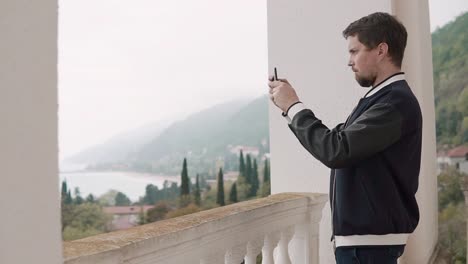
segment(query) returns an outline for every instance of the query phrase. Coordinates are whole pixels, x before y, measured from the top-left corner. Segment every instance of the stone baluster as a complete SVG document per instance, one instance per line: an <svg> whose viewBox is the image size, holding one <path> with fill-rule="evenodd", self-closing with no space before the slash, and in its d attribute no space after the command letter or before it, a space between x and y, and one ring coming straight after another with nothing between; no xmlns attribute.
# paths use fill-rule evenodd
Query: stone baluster
<svg viewBox="0 0 468 264"><path fill-rule="evenodd" d="M278 243L280 239L280 235L276 232L275 233L267 234L264 239L264 245L262 251L262 264L272 264L274 263L273 252Z"/></svg>
<svg viewBox="0 0 468 264"><path fill-rule="evenodd" d="M289 254L288 246L294 234L294 226L290 227L289 227L281 232L280 239L278 246L278 263L281 264L291 264L291 260Z"/></svg>
<svg viewBox="0 0 468 264"><path fill-rule="evenodd" d="M239 245L232 248L227 251L225 257L225 263L228 264L240 264L244 258L244 257L246 254L246 248L245 244L241 244L243 245Z"/></svg>
<svg viewBox="0 0 468 264"><path fill-rule="evenodd" d="M248 242L247 247L247 253L245 259L245 264L256 264L256 259L259 253L260 254L261 253L264 242L264 239L255 239L257 240L250 241Z"/></svg>
<svg viewBox="0 0 468 264"><path fill-rule="evenodd" d="M318 248L319 242L319 223L321 215L321 211L317 210L310 213L307 221L299 224L295 226L295 233L289 245L289 253L292 263L297 264L319 264L319 252Z"/></svg>

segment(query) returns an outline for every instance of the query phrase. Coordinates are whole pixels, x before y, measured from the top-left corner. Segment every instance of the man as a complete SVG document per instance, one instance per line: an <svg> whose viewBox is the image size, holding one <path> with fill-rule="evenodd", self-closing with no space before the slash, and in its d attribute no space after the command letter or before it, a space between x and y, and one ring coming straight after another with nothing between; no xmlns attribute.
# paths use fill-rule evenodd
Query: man
<svg viewBox="0 0 468 264"><path fill-rule="evenodd" d="M374 13L352 23L344 30L343 35L347 39L350 58L348 63L355 75L356 81L363 87L372 87L359 102L345 123L341 123L332 129L327 128L299 99L295 91L286 79L274 80L270 77L270 98L289 122L288 126L301 143L313 156L331 169L330 190L330 202L332 214L332 240L335 246L335 256L338 264L353 263L396 263L403 252L409 235L413 232L419 222L419 211L415 196L418 186L418 177L420 168L422 129L422 117L419 103L409 87L401 70L401 66L407 39L406 28L396 19L387 13Z"/></svg>

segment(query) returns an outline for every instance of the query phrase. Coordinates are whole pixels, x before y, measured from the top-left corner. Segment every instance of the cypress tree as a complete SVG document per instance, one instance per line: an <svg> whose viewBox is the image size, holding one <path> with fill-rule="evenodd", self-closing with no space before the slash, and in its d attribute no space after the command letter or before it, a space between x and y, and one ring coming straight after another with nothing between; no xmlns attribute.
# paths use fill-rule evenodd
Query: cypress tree
<svg viewBox="0 0 468 264"><path fill-rule="evenodd" d="M237 195L237 188L236 183L233 183L233 184L230 191L229 200L232 203L236 203L238 202Z"/></svg>
<svg viewBox="0 0 468 264"><path fill-rule="evenodd" d="M61 193L61 198L62 202L64 202L67 196L67 184L65 180L63 182L62 180Z"/></svg>
<svg viewBox="0 0 468 264"><path fill-rule="evenodd" d="M220 168L218 176L218 181L217 198L217 204L221 205L219 206L223 206L225 205L224 190L224 186L223 173L222 168Z"/></svg>
<svg viewBox="0 0 468 264"><path fill-rule="evenodd" d="M264 169L263 174L263 183L261 192L261 196L264 197L269 196L271 192L270 179L270 168L269 164L268 159L265 159Z"/></svg>
<svg viewBox="0 0 468 264"><path fill-rule="evenodd" d="M256 196L259 188L259 187L258 168L257 163L255 158L253 164L252 178L251 195L252 196Z"/></svg>
<svg viewBox="0 0 468 264"><path fill-rule="evenodd" d="M196 181L194 195L195 204L198 206L202 205L201 204L201 198L199 182L199 174L197 174L196 177Z"/></svg>
<svg viewBox="0 0 468 264"><path fill-rule="evenodd" d="M188 195L190 194L189 185L189 181L187 167L187 162L186 158L184 158L183 165L183 167L181 175L181 187L180 192L181 196Z"/></svg>
<svg viewBox="0 0 468 264"><path fill-rule="evenodd" d="M84 200L81 196L81 194L79 188L80 187L75 187L75 199L74 201L76 205L79 205L83 203L84 201Z"/></svg>
<svg viewBox="0 0 468 264"><path fill-rule="evenodd" d="M240 151L239 166L239 176L241 176L245 177L245 164L243 154L242 148Z"/></svg>
<svg viewBox="0 0 468 264"><path fill-rule="evenodd" d="M64 205L65 204L69 205L73 203L73 200L71 195L71 191L69 190L68 189L67 195L65 199Z"/></svg>
<svg viewBox="0 0 468 264"><path fill-rule="evenodd" d="M264 168L263 182L265 183L266 182L270 182L270 169L268 159L265 159Z"/></svg>
<svg viewBox="0 0 468 264"><path fill-rule="evenodd" d="M91 203L95 203L95 199L93 195L91 194L89 194L86 199L86 202Z"/></svg>
<svg viewBox="0 0 468 264"><path fill-rule="evenodd" d="M247 155L246 163L246 167L245 169L246 173L245 175L246 181L249 186L250 192L248 192L248 197L251 197L252 195L252 191L251 193L253 182L253 177L252 172L253 174L252 164L251 160L250 155Z"/></svg>

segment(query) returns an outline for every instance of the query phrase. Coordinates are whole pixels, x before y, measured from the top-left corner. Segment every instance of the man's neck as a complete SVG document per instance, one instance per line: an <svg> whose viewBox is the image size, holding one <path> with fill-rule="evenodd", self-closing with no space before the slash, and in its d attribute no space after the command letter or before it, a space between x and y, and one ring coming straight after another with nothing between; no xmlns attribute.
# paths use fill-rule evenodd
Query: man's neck
<svg viewBox="0 0 468 264"><path fill-rule="evenodd" d="M380 73L379 73L375 81L372 86L373 88L374 86L379 84L386 79L391 76L397 73L401 72L401 68L393 67L392 68L387 70L388 71L384 71Z"/></svg>

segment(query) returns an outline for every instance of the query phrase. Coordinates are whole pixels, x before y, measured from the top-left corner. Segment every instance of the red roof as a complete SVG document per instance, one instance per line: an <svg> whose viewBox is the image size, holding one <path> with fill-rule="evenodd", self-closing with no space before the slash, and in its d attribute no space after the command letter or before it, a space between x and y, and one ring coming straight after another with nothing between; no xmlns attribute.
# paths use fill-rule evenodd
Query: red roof
<svg viewBox="0 0 468 264"><path fill-rule="evenodd" d="M105 213L112 214L116 214L120 215L127 214L139 214L142 208L143 208L143 211L146 212L150 209L151 209L155 206L148 205L144 205L146 206L121 206L105 207L103 208Z"/></svg>
<svg viewBox="0 0 468 264"><path fill-rule="evenodd" d="M454 158L455 157L465 157L467 155L468 151L468 146L459 146L457 147L452 149L448 151L447 156L450 157Z"/></svg>

